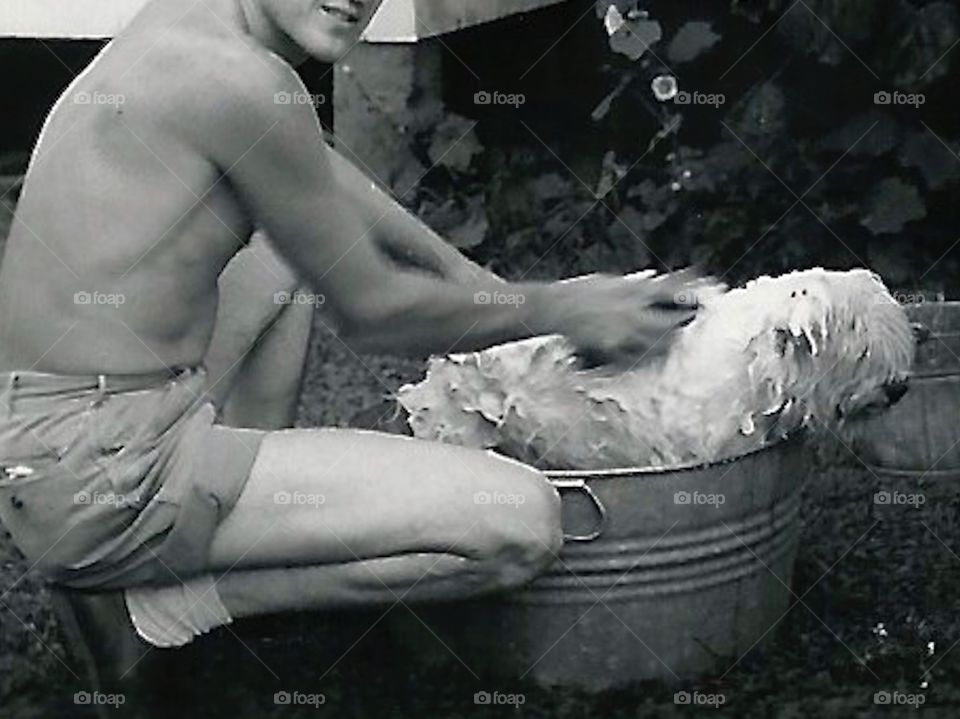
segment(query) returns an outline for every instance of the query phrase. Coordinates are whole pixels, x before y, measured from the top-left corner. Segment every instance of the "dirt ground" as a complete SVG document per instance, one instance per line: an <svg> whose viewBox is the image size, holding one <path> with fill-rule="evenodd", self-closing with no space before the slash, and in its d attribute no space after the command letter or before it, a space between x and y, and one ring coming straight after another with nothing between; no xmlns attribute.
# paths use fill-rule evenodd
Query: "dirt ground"
<svg viewBox="0 0 960 719"><path fill-rule="evenodd" d="M923 716L956 717L960 700L960 627L957 592L960 582L960 495L955 486L924 486L927 501L922 507L880 512L872 500L878 488L918 491L903 483L892 485L861 468L833 467L816 472L804 502L802 536L793 589L802 598L771 633L769 643L750 652L721 682L706 680L696 690L725 695L724 714L751 719L763 717L840 719L912 715L914 708L875 705L877 691L924 695ZM649 683L591 697L573 690L547 690L507 677L477 679L442 645L399 607L394 607L385 619L382 612L292 615L238 623L230 631L220 630L181 651L163 653L163 669L157 671L155 703L159 716L175 713L187 717L313 717L320 712L339 717L495 717L509 715L556 719L594 717L677 717L708 710L674 705L672 687ZM67 651L46 591L32 575L23 576L26 567L8 541L0 540L0 718L92 717L87 708L73 705L74 692L84 689L77 662ZM301 410L301 425L347 425L358 410L376 404L401 384L420 375L420 363L391 358L354 356L318 324ZM474 705L475 691L524 694L521 708ZM273 695L278 691L324 694L324 706L276 706Z"/></svg>

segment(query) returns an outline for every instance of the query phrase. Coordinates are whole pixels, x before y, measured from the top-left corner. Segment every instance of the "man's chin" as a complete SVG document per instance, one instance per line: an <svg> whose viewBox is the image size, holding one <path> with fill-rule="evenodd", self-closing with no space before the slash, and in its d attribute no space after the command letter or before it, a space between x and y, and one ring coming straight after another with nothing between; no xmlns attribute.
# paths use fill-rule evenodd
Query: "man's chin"
<svg viewBox="0 0 960 719"><path fill-rule="evenodd" d="M351 38L349 41L345 40L332 40L325 38L323 42L303 48L304 58L309 57L320 62L328 64L334 64L343 58L354 46L359 38Z"/></svg>

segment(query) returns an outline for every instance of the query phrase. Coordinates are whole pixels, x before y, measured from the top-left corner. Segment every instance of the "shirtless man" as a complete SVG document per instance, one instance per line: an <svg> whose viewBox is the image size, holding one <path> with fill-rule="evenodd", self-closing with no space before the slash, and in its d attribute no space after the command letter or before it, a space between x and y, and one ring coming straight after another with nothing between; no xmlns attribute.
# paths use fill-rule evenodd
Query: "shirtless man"
<svg viewBox="0 0 960 719"><path fill-rule="evenodd" d="M231 617L299 609L463 597L525 583L553 561L562 544L558 495L538 471L487 453L373 433L342 430L277 430L290 425L309 334L312 304L276 304L275 295L305 285L323 297L337 320L339 337L355 351L384 350L426 354L478 348L536 334L563 333L585 351L613 359L663 349L673 328L693 314L645 312L651 304L670 302L696 277L682 272L657 282L600 276L575 282L505 284L459 255L326 146L310 105L275 102L276 94L307 92L291 67L309 56L332 63L348 52L379 3L373 0L153 0L67 89L48 118L26 178L0 274L0 515L24 555L55 582L88 593L96 623L96 598L125 596L142 636L168 646ZM170 628L151 614L154 598L143 586L188 592ZM520 507L474 503L477 491L523 494ZM524 296L520 306L475 303L475 293L500 291ZM397 251L414 256L433 273L404 268L388 258ZM220 578L194 593L191 580L215 574ZM269 237L241 250L258 227Z"/></svg>

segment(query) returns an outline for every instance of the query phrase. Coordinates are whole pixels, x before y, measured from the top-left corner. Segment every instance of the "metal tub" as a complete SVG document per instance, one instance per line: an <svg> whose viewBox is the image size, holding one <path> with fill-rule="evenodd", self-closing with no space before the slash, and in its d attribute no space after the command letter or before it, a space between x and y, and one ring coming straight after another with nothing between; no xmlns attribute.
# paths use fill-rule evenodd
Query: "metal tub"
<svg viewBox="0 0 960 719"><path fill-rule="evenodd" d="M795 439L716 464L655 469L636 468L598 471L548 473L564 497L564 526L569 535L557 564L523 591L480 601L417 610L416 624L422 621L474 672L528 678L547 685L568 684L595 691L653 678L675 683L724 669L772 632L789 607L791 581L798 540L800 494L808 471L802 439Z"/></svg>

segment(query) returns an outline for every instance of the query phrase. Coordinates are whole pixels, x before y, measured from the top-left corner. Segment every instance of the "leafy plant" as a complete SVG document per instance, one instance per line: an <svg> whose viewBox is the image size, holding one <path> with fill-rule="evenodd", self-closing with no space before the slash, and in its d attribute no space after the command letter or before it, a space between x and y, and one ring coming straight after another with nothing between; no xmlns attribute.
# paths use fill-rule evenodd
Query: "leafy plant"
<svg viewBox="0 0 960 719"><path fill-rule="evenodd" d="M567 150L529 137L524 148L501 149L493 140L436 193L481 194L487 222L483 238L471 203L459 203L472 252L507 274L543 271L625 270L651 265L672 267L694 261L734 282L757 274L819 264L840 268L869 265L896 286L948 287L960 266L952 247L960 236L960 209L953 199L960 188L960 134L956 127L949 76L960 61L960 13L952 2L914 0L806 0L733 0L704 7L658 1L597 0L592 40L608 47L600 67L582 69L607 89L598 99L582 98L594 134L570 139Z"/></svg>

